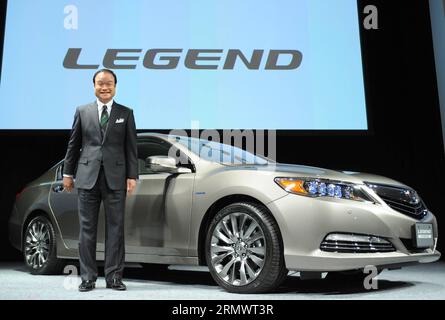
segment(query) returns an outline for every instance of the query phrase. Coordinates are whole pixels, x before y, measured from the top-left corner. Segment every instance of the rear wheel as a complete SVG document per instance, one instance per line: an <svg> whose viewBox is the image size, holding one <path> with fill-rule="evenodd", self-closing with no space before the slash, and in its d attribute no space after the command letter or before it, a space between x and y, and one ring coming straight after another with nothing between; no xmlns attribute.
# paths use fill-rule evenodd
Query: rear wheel
<svg viewBox="0 0 445 320"><path fill-rule="evenodd" d="M236 203L227 206L218 212L211 222L206 239L206 261L212 276L217 283L229 292L240 293L256 293L272 291L282 283L288 272L285 266L278 225L265 207L254 203Z"/></svg>
<svg viewBox="0 0 445 320"><path fill-rule="evenodd" d="M57 274L61 272L64 264L62 260L56 258L56 238L54 229L49 219L43 216L37 216L28 222L24 235L23 248L23 252L25 264L29 271L33 274L39 275L48 274Z"/></svg>

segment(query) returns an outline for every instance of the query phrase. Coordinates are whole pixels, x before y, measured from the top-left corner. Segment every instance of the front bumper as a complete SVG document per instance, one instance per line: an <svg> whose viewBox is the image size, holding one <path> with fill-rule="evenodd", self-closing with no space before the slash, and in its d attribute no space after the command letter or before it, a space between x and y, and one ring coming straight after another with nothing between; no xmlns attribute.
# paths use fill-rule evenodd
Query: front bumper
<svg viewBox="0 0 445 320"><path fill-rule="evenodd" d="M409 255L398 252L394 252L389 254L371 253L367 254L363 253L356 254L338 253L330 253L319 251L307 256L285 255L285 259L286 265L289 270L302 271L317 271L321 272L334 271L342 271L360 269L370 265L375 266L382 269L387 268L395 268L420 263L427 263L437 261L441 255L437 250L426 253Z"/></svg>
<svg viewBox="0 0 445 320"><path fill-rule="evenodd" d="M301 271L339 271L363 268L368 265L372 265L382 268L387 268L418 263L426 263L438 260L442 254L433 247L417 252L411 251L403 245L402 239L411 239L411 229L414 224L419 221L397 212L385 205L339 199L311 198L290 194L268 204L269 209L277 220L283 240L286 267L290 270ZM381 253L346 253L328 252L320 250L320 245L327 234L336 232L372 235L385 238L392 243L397 251ZM433 236L437 244L438 231L436 219L430 211L420 222L433 223Z"/></svg>

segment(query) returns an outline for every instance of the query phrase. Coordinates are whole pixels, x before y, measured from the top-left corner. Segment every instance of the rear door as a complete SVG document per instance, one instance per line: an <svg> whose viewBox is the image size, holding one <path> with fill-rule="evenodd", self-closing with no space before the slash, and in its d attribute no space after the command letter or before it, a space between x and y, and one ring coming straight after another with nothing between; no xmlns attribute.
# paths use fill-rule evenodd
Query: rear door
<svg viewBox="0 0 445 320"><path fill-rule="evenodd" d="M56 170L56 181L52 184L49 197L49 202L52 210L56 218L60 228L62 238L66 246L70 249L78 250L79 236L78 200L78 193L75 187L70 193L63 189L63 161ZM97 235L97 251L104 251L104 237L105 233L104 222L104 212L103 205L101 205L99 215ZM74 185L75 183L75 176L74 178Z"/></svg>
<svg viewBox="0 0 445 320"><path fill-rule="evenodd" d="M181 174L157 173L151 171L145 167L146 157L158 155L168 155L171 144L159 138L138 139L138 154L139 176L135 193L126 197L125 227L126 253L161 255L188 255L189 229L191 214L193 188L195 173ZM51 187L49 202L58 222L65 244L71 249L78 249L79 230L78 207L78 194L76 189L69 193L63 190L62 174L63 162L58 169L57 178ZM103 206L101 204L98 224L97 247L98 252L104 251L105 223L105 216ZM186 166L194 168L190 162Z"/></svg>

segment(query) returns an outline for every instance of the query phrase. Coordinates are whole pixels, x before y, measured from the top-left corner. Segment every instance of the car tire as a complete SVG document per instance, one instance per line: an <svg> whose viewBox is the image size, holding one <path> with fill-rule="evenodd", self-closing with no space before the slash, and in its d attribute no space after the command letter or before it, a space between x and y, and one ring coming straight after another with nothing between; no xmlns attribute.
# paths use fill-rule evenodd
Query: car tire
<svg viewBox="0 0 445 320"><path fill-rule="evenodd" d="M44 216L37 216L30 220L26 227L23 240L23 253L25 265L31 274L39 275L56 274L60 274L64 265L64 261L57 258L56 239L54 228L50 220Z"/></svg>
<svg viewBox="0 0 445 320"><path fill-rule="evenodd" d="M241 293L245 294L269 292L277 288L287 276L288 272L285 266L279 228L269 211L263 206L255 203L242 202L228 205L219 211L210 222L205 242L206 261L212 276L217 283L226 290L233 293Z"/></svg>

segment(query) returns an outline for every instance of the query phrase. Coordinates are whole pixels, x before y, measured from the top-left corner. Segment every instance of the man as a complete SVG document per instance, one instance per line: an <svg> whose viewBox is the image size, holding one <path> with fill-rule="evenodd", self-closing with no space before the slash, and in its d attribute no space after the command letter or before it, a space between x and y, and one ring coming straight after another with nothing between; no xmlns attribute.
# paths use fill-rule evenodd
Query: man
<svg viewBox="0 0 445 320"><path fill-rule="evenodd" d="M74 120L64 162L63 175L64 188L69 192L75 187L78 189L78 207L80 231L79 242L80 271L82 282L79 287L79 291L89 291L94 289L97 277L96 252L97 226L100 205L103 200L105 215L105 270L106 287L118 290L126 290L126 285L122 282L125 254L124 231L124 217L126 194L131 194L135 189L138 176L136 131L135 122L132 110L113 101L116 89L117 79L113 71L103 68L94 74L93 79L95 93L97 100L93 103L78 107L75 113ZM75 185L73 178L75 174Z"/></svg>

